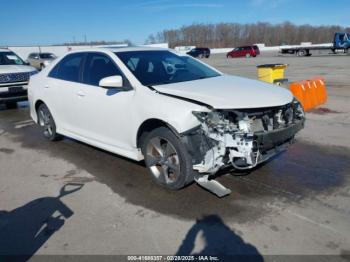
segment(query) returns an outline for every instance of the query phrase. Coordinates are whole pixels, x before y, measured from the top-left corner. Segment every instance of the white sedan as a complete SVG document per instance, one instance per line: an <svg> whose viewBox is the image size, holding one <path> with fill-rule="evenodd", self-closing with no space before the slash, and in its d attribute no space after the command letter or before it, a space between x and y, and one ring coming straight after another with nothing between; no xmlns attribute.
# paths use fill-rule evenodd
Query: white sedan
<svg viewBox="0 0 350 262"><path fill-rule="evenodd" d="M187 55L180 55L171 50L163 49L128 47L115 49L94 49L72 52L57 60L31 79L29 86L30 116L42 127L45 137L51 140L57 140L64 135L86 143L134 160L144 160L151 174L159 184L171 189L179 189L194 181L219 196L223 196L231 192L212 178L219 169L230 166L234 169L250 169L286 148L293 140L294 136L304 125L304 111L288 90L261 82L224 74L213 68Z"/></svg>

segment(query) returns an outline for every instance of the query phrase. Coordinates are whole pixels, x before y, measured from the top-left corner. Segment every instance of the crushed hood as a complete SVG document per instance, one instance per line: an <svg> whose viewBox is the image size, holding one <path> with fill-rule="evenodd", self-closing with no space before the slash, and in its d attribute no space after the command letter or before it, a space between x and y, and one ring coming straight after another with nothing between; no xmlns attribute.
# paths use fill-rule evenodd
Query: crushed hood
<svg viewBox="0 0 350 262"><path fill-rule="evenodd" d="M31 66L25 65L0 65L0 74L18 73L23 73L35 71L37 70Z"/></svg>
<svg viewBox="0 0 350 262"><path fill-rule="evenodd" d="M217 109L238 109L255 108L270 107L284 105L291 102L293 98L291 92L281 87L269 84L260 81L234 76L224 75L222 76L198 80L163 85L153 86L156 90L162 93L176 96L197 101L211 106Z"/></svg>

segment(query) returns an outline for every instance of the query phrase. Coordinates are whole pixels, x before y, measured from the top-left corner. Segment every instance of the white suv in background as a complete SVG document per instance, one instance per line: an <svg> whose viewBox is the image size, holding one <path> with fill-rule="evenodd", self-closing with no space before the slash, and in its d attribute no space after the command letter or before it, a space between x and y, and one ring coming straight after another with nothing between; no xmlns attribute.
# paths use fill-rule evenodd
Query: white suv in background
<svg viewBox="0 0 350 262"><path fill-rule="evenodd" d="M92 49L69 53L46 68L39 74L32 78L29 87L30 114L34 121L43 127L43 133L49 140L56 140L64 135L135 160L144 160L154 179L160 184L171 189L179 189L194 181L221 197L227 194L231 191L211 178L219 169L230 166L234 169L251 169L283 150L293 141L294 135L304 126L304 113L302 107L288 90L262 82L223 74L215 69L187 55L180 55L170 50L162 49L128 47L115 49Z"/></svg>
<svg viewBox="0 0 350 262"><path fill-rule="evenodd" d="M34 68L25 63L20 57L10 50L6 49L0 49L0 104L3 103L9 108L16 107L18 101L27 100L27 87L29 80L30 76L39 72Z"/></svg>

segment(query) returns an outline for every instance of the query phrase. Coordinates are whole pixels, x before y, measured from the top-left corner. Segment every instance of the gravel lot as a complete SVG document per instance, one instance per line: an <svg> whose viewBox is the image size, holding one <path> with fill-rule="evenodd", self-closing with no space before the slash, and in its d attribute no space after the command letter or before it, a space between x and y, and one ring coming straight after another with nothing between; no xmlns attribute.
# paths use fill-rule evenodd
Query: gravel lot
<svg viewBox="0 0 350 262"><path fill-rule="evenodd" d="M283 255L289 254L308 255L320 254L327 255L350 255L350 160L350 142L349 136L350 113L350 78L349 73L350 57L319 54L311 57L281 57L276 54L270 53L257 58L245 59L228 59L222 54L203 60L226 73L256 78L256 65L268 63L286 63L290 65L285 74L291 80L299 80L321 75L326 78L329 100L323 107L330 110L315 110L307 114L306 128L297 136L297 141L288 151L248 174L224 174L217 179L233 191L232 195L221 199L205 191L195 184L180 191L172 192L159 188L151 179L143 165L69 139L54 143L46 141L42 136L38 127L31 122L26 103L21 103L20 108L13 110L0 109L0 254L93 254L98 255L173 254L238 254ZM64 191L62 186L70 184ZM273 256L265 260L274 260Z"/></svg>

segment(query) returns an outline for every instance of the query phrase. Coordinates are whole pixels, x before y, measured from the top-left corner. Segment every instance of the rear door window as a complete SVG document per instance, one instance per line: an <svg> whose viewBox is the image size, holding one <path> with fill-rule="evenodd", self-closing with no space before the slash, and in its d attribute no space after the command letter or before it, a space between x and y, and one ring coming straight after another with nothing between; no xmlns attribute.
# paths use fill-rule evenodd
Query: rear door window
<svg viewBox="0 0 350 262"><path fill-rule="evenodd" d="M85 53L74 53L76 54L72 54L68 55L59 62L52 70L49 74L49 77L55 78L67 81L78 82L80 82L81 67L85 56Z"/></svg>

